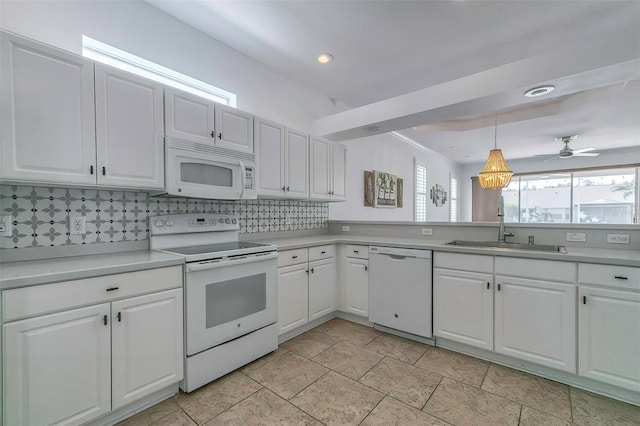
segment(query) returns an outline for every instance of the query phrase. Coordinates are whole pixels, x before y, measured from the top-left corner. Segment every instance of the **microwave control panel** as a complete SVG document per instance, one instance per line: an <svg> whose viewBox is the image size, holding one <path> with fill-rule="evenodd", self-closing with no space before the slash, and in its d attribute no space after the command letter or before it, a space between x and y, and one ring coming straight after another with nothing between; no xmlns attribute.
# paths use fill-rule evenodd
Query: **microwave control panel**
<svg viewBox="0 0 640 426"><path fill-rule="evenodd" d="M255 168L251 167L245 167L245 172L244 170L245 176L245 189L250 189L250 190L254 189L254 180Z"/></svg>

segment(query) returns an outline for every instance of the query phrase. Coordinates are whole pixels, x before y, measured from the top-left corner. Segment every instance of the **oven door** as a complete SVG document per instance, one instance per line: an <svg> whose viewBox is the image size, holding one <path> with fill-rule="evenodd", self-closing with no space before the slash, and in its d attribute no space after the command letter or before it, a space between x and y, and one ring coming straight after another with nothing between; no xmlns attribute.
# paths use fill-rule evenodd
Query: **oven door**
<svg viewBox="0 0 640 426"><path fill-rule="evenodd" d="M166 190L169 195L217 199L240 199L245 198L245 192L246 168L242 160L201 154L195 155L191 152L168 147L166 163Z"/></svg>
<svg viewBox="0 0 640 426"><path fill-rule="evenodd" d="M208 263L204 262L186 264L186 335L187 357L241 336L277 321L277 268L276 263L277 253L270 253L265 255L240 257L239 259Z"/></svg>

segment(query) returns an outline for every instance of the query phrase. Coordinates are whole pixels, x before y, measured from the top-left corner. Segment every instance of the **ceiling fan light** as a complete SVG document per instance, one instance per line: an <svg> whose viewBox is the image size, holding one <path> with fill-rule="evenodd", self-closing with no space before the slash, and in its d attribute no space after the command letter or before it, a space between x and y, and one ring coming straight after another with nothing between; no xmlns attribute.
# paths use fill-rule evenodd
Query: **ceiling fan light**
<svg viewBox="0 0 640 426"><path fill-rule="evenodd" d="M482 188L489 189L499 189L508 186L514 173L510 170L505 161L500 149L494 149L490 151L489 156L482 171L478 174L479 182Z"/></svg>

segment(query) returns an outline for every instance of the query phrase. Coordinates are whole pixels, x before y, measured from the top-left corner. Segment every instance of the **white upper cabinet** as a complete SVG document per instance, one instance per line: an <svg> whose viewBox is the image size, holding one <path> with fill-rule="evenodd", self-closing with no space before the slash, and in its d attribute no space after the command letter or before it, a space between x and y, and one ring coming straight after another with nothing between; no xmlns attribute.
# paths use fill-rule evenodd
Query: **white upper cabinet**
<svg viewBox="0 0 640 426"><path fill-rule="evenodd" d="M256 118L254 133L256 143L255 147L258 166L257 168L258 178L258 194L264 196L275 196L280 197L284 195L285 191L284 181L285 169L284 162L285 128L279 124L262 119Z"/></svg>
<svg viewBox="0 0 640 426"><path fill-rule="evenodd" d="M297 198L308 198L309 194L309 148L308 135L291 129L286 129L285 136L285 187L286 197Z"/></svg>
<svg viewBox="0 0 640 426"><path fill-rule="evenodd" d="M171 88L165 87L164 92L165 120L165 132L166 136L180 139L184 139L205 144L212 144L215 139L215 129L214 125L215 115L215 103L204 98Z"/></svg>
<svg viewBox="0 0 640 426"><path fill-rule="evenodd" d="M215 107L215 130L216 140L215 144L221 147L250 153L254 153L253 115L224 105L217 104Z"/></svg>
<svg viewBox="0 0 640 426"><path fill-rule="evenodd" d="M310 198L320 200L342 200L346 199L346 182L345 177L346 155L346 147L340 144L331 142L320 138L312 137L310 144Z"/></svg>
<svg viewBox="0 0 640 426"><path fill-rule="evenodd" d="M112 186L160 189L164 187L163 93L162 85L150 80L100 64L95 64L95 78L97 161L97 183Z"/></svg>
<svg viewBox="0 0 640 426"><path fill-rule="evenodd" d="M331 157L331 143L327 140L311 137L310 144L310 197L313 199L330 199L331 187L330 169Z"/></svg>
<svg viewBox="0 0 640 426"><path fill-rule="evenodd" d="M51 182L63 182L79 184L95 184L95 139L93 62L69 53L2 32L0 32L0 102L2 106L0 114L1 167L0 179Z"/></svg>

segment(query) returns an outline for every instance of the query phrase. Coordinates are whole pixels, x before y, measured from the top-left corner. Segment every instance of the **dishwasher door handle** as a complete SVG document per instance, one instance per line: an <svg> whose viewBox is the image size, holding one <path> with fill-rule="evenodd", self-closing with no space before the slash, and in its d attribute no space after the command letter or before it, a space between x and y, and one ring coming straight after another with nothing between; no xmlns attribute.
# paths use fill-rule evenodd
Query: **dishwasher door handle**
<svg viewBox="0 0 640 426"><path fill-rule="evenodd" d="M390 257L391 258L397 260L411 259L415 259L417 257L411 256L399 255L387 253L378 253L378 254Z"/></svg>

